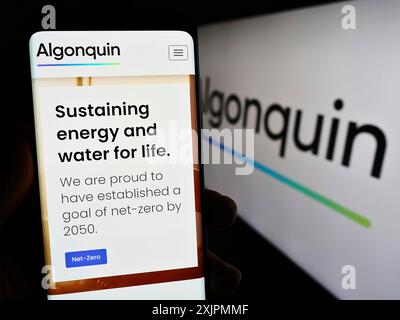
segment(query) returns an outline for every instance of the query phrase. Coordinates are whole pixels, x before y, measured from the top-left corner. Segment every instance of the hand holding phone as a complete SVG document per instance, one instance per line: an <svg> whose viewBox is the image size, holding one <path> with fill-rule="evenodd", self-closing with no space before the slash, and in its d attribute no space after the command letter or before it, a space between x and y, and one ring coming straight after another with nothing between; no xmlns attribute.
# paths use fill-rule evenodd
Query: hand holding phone
<svg viewBox="0 0 400 320"><path fill-rule="evenodd" d="M202 182L198 148L198 121L194 47L192 38L186 33L177 31L73 32L36 32L30 42L36 137L46 262L51 266L51 287L48 298L56 299L101 298L205 299L204 265L204 249L201 208Z"/></svg>

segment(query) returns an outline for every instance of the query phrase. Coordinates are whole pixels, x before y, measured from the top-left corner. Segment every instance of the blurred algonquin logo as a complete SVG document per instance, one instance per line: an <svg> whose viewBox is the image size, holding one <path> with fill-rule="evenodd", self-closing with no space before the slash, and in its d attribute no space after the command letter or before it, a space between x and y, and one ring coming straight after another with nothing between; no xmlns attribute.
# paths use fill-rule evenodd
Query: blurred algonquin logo
<svg viewBox="0 0 400 320"><path fill-rule="evenodd" d="M207 118L208 125L215 128L220 128L224 120L231 125L239 125L244 128L253 128L256 134L264 133L267 138L279 145L279 157L285 158L290 125L293 111L290 107L274 103L263 109L261 102L255 98L249 98L241 99L236 93L226 94L219 90L211 90L210 78L206 77L201 94L201 101L202 109ZM298 109L294 113L293 144L299 152L307 153L329 161L334 161L335 150L337 149L337 136L340 125L340 119L336 117L330 118L329 134L323 151L321 147L322 133L326 119L324 115L318 114L316 118L313 136L310 142L304 143L301 138L301 132L303 111ZM371 137L374 144L370 149L373 153L370 176L375 179L381 179L384 160L387 147L387 141L384 132L377 126L370 124L359 124L351 120L347 126L347 132L345 136L341 166L350 167L354 144L360 135L367 135ZM246 158L245 160L253 163L254 167L276 180L290 187L352 220L360 225L369 228L372 222L366 217L307 187L255 160ZM222 143L211 137L208 142L238 157L244 157ZM338 98L333 103L334 110L340 112L344 107L344 101ZM272 117L279 118L280 128L276 130L276 125L272 128Z"/></svg>

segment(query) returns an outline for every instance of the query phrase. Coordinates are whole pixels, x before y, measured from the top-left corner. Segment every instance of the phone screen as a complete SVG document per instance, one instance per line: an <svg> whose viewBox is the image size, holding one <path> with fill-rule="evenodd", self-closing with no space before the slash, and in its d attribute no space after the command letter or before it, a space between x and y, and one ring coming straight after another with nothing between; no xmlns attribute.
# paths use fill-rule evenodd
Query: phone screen
<svg viewBox="0 0 400 320"><path fill-rule="evenodd" d="M193 40L188 33L180 31L54 31L35 33L30 40L30 50L38 168L46 263L50 269L48 295L50 299L205 299L201 206L201 193L202 183L198 153L195 61Z"/></svg>

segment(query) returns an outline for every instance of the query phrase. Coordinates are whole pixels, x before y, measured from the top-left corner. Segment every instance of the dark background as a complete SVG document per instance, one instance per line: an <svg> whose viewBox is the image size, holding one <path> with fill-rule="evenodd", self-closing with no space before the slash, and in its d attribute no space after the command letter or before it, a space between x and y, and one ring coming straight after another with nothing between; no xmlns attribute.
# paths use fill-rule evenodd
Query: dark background
<svg viewBox="0 0 400 320"><path fill-rule="evenodd" d="M28 136L34 151L34 133L28 45L30 35L41 30L41 8L48 3L56 7L56 30L130 30L145 29L149 30L168 29L186 30L196 38L197 25L243 17L263 14L337 1L259 1L252 3L248 1L215 2L198 0L182 2L128 1L123 2L115 1L80 2L66 1L26 2L18 1L1 5L2 20L2 41L1 45L2 79L0 131L2 143L2 163L0 194L3 200L7 195L7 182L13 181L8 169L12 164L12 155L15 150L15 135L23 130ZM233 298L303 298L332 299L333 296L289 260L261 236L254 231L239 218L230 229L219 233L209 235L209 247L225 260L238 267L242 273L242 280L239 290L234 294ZM19 291L10 295L17 298L45 299L46 293L41 287L42 274L41 270L44 263L37 173L35 172L34 184L32 189L13 215L0 228L0 267L12 274L5 279L0 274L0 286L9 286L10 292L19 287ZM20 123L26 124L22 128Z"/></svg>

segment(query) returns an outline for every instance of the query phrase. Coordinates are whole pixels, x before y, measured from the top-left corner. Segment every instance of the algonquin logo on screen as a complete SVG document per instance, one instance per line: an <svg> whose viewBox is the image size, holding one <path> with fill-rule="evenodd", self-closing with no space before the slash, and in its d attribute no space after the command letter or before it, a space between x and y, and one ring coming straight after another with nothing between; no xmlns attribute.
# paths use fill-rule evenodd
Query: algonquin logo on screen
<svg viewBox="0 0 400 320"><path fill-rule="evenodd" d="M40 42L36 56L39 57L43 56L47 57L51 57L57 60L61 60L66 57L89 57L95 60L99 57L106 56L120 56L121 52L120 47L115 45L111 45L108 41L104 46L55 46L50 42L45 44Z"/></svg>
<svg viewBox="0 0 400 320"><path fill-rule="evenodd" d="M288 139L293 139L293 144L299 152L305 152L333 162L336 149L342 148L343 155L340 161L342 166L350 167L354 144L360 135L368 135L373 138L370 150L372 161L370 172L370 176L378 179L381 178L383 165L387 146L386 136L380 128L371 124L361 124L351 120L347 125L344 141L338 141L337 136L339 129L343 125L337 116L330 119L321 114L316 115L312 138L305 142L301 139L303 110L294 110L290 107L275 103L270 104L267 108L262 108L262 102L256 98L248 98L242 99L235 93L227 94L219 90L210 90L210 79L206 77L202 101L202 109L207 116L208 125L219 129L224 119L231 125L239 124L244 128L254 128L256 134L265 134L267 138L279 144L279 156L285 158ZM332 108L337 111L338 117L345 103L343 99L338 98L332 102ZM280 118L280 129L272 128L272 116ZM329 133L327 141L322 141L322 131L327 129ZM293 135L289 135L290 125L293 125Z"/></svg>
<svg viewBox="0 0 400 320"><path fill-rule="evenodd" d="M264 108L261 101L256 98L242 98L234 93L226 93L217 89L210 90L210 80L207 76L201 98L202 111L207 115L207 123L214 128L220 128L224 120L232 125L239 125L246 129L254 129L256 134L264 134L270 140L279 146L279 156L285 159L287 145L290 138L297 151L318 157L322 160L333 161L338 149L342 150L343 154L340 160L340 164L345 167L350 167L355 143L360 136L367 136L371 137L370 155L366 155L366 159L371 159L370 171L366 174L376 179L381 179L387 146L387 140L383 130L373 124L350 121L346 124L341 123L339 116L341 111L345 106L345 99L338 98L331 102L333 108L338 116L329 118L321 114L316 115L315 121L311 126L312 137L305 143L301 137L304 131L302 121L303 111L299 109L294 110L289 106L285 106L279 103L273 103ZM301 182L297 181L259 161L251 159L212 137L207 137L208 143L251 163L258 170L275 180L295 190L366 228L371 228L372 222L366 216L309 187ZM338 138L338 132L344 128L345 132L344 138ZM280 118L278 130L275 122L270 119ZM328 133L327 138L323 133L326 129Z"/></svg>

